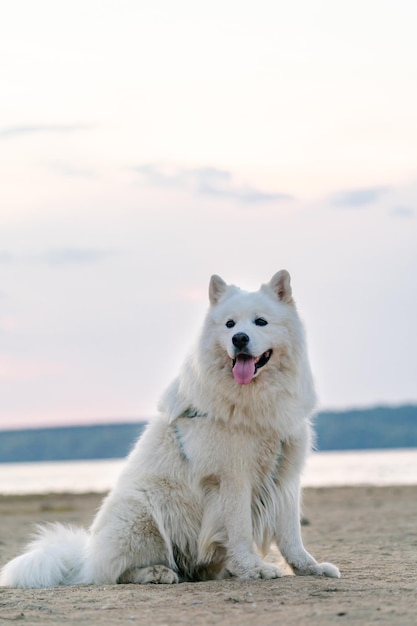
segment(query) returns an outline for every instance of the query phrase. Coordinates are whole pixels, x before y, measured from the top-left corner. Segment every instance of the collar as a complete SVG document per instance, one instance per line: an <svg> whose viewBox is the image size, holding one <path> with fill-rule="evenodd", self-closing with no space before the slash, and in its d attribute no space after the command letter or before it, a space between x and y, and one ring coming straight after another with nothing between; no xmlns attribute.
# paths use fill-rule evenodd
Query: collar
<svg viewBox="0 0 417 626"><path fill-rule="evenodd" d="M194 407L189 407L181 413L178 417L179 418L188 418L203 417L207 417L208 414L200 411Z"/></svg>

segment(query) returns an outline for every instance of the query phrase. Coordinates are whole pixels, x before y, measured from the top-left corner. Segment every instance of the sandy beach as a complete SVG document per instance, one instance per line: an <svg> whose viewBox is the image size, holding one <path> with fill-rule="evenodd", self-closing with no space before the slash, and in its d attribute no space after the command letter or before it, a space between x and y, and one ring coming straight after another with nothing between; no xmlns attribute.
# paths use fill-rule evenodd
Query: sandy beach
<svg viewBox="0 0 417 626"><path fill-rule="evenodd" d="M0 624L19 621L25 624L118 624L137 623L143 625L191 624L201 626L208 624L241 625L360 624L416 625L417 621L417 486L395 487L354 487L305 489L303 514L306 520L303 530L304 544L319 560L328 560L341 567L342 579L334 579L286 576L272 581L240 581L234 580L187 583L171 586L143 586L125 585L66 587L37 590L0 589ZM103 496L95 494L82 495L65 494L36 496L0 496L0 565L19 553L36 523L54 521L89 525ZM269 558L276 561L277 555L271 554Z"/></svg>

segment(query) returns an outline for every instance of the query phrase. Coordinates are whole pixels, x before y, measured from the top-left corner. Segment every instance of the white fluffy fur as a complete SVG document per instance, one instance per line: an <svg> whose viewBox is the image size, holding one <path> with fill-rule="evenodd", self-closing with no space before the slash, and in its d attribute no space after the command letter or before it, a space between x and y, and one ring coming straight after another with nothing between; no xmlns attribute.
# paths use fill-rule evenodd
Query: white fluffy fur
<svg viewBox="0 0 417 626"><path fill-rule="evenodd" d="M63 584L154 583L173 583L183 580L201 580L232 575L244 579L279 577L279 570L261 559L274 541L296 574L339 577L339 570L330 563L318 563L303 547L299 525L300 472L310 447L310 417L315 404L315 395L305 347L303 331L292 297L289 275L283 269L257 292L249 293L228 285L219 277L213 276L210 283L210 307L198 342L187 358L180 373L163 398L159 417L151 422L131 453L116 486L104 501L89 532L53 524L41 529L24 554L9 562L1 572L0 585L16 587L45 587ZM254 357L272 349L272 356L249 384L238 384L232 374L232 363L236 352L231 338L238 332L246 333L250 339L248 348ZM269 323L263 327L254 323L259 316ZM235 322L233 329L225 326L229 319Z"/></svg>

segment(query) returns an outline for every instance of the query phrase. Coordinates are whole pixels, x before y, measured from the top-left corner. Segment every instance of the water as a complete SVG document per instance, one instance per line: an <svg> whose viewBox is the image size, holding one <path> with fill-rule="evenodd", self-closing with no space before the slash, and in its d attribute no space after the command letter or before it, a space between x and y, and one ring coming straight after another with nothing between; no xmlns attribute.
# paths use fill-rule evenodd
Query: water
<svg viewBox="0 0 417 626"><path fill-rule="evenodd" d="M320 487L350 485L384 485L417 484L417 449L393 450L317 452L311 454L303 474L302 485ZM26 494L60 492L84 493L93 492L106 492L113 486L125 462L121 459L104 460L0 464L0 494Z"/></svg>

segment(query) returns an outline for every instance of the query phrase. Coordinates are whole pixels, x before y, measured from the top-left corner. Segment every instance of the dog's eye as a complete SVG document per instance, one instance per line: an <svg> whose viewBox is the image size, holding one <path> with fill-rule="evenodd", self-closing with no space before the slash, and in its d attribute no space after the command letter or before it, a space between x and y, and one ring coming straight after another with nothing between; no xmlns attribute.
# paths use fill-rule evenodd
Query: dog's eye
<svg viewBox="0 0 417 626"><path fill-rule="evenodd" d="M256 326L265 326L269 323L263 318L259 317L260 318L256 318L254 322Z"/></svg>
<svg viewBox="0 0 417 626"><path fill-rule="evenodd" d="M235 321L231 319L226 322L226 326L227 328L231 328L235 326Z"/></svg>

